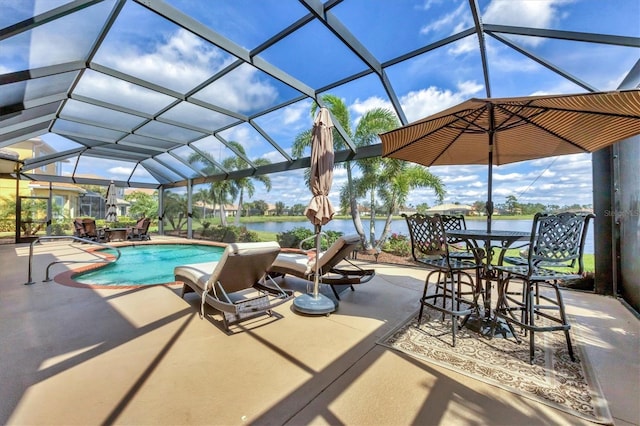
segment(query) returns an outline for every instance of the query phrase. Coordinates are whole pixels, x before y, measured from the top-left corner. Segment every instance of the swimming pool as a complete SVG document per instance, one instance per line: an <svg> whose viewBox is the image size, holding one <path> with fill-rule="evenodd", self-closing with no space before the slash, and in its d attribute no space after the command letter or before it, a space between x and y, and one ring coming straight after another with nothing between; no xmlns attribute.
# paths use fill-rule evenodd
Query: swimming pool
<svg viewBox="0 0 640 426"><path fill-rule="evenodd" d="M105 286L131 286L150 285L170 283L175 281L173 273L174 267L180 265L215 261L220 260L224 247L192 244L150 244L119 247L122 255L117 262L86 272L77 273L72 276L72 280L79 284Z"/></svg>

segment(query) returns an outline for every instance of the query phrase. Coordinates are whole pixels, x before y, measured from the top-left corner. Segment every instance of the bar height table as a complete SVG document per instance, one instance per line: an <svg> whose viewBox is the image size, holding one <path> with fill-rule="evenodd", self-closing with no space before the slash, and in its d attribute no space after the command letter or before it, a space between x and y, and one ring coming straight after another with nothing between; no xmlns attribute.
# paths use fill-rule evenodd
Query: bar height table
<svg viewBox="0 0 640 426"><path fill-rule="evenodd" d="M447 231L447 235L456 238L468 241L473 247L483 249L485 265L481 273L481 277L484 281L484 317L478 318L471 318L467 321L467 325L476 328L484 334L485 330L489 329L492 321L491 314L491 281L495 278L493 272L491 265L494 257L493 249L498 248L500 252L497 262L501 264L506 250L512 246L512 244L518 241L530 241L531 232L500 230L486 230L464 229L461 230L453 230ZM482 289L482 282L477 285Z"/></svg>

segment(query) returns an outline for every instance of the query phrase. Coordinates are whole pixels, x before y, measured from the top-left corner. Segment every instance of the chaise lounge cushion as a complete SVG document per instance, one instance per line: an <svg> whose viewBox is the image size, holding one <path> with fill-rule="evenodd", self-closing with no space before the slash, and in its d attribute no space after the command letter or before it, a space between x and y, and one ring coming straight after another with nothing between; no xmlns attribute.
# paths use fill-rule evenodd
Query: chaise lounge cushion
<svg viewBox="0 0 640 426"><path fill-rule="evenodd" d="M240 243L228 244L219 261L184 265L174 268L175 280L183 282L181 297L188 292L194 291L201 296L201 315L204 316L204 305L207 304L222 312L226 331L229 325L265 313L271 315L271 308L283 303L293 297L293 292L289 290L283 290L274 283L266 286L266 272L280 251L280 247L277 242L268 242L264 243Z"/></svg>
<svg viewBox="0 0 640 426"><path fill-rule="evenodd" d="M358 234L339 237L326 251L321 252L318 258L318 266L320 274L326 273L331 268L335 266L347 257L360 243L360 238ZM315 261L309 262L309 257L304 253L280 253L275 260L271 268L272 271L282 270L298 276L303 276L315 272Z"/></svg>
<svg viewBox="0 0 640 426"><path fill-rule="evenodd" d="M360 284L370 281L376 273L373 269L362 269L348 260L350 254L362 244L359 235L354 234L340 237L325 251L321 252L317 260L318 274L320 281L324 284L331 285L335 296L339 300L339 296L333 285L349 285L353 291L352 284ZM269 270L270 274L274 276L287 274L308 280L312 280L316 269L316 259L311 260L307 253L280 253L275 260ZM342 262L346 263L348 267L343 269L337 267Z"/></svg>

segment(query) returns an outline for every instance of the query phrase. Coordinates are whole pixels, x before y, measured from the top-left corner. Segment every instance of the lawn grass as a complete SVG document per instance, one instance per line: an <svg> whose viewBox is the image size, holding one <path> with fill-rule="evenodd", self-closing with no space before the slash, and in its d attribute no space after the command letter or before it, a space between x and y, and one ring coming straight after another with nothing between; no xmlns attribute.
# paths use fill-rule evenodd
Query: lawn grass
<svg viewBox="0 0 640 426"><path fill-rule="evenodd" d="M277 241L277 232L263 231L251 231L258 235L259 241L263 242L276 241Z"/></svg>

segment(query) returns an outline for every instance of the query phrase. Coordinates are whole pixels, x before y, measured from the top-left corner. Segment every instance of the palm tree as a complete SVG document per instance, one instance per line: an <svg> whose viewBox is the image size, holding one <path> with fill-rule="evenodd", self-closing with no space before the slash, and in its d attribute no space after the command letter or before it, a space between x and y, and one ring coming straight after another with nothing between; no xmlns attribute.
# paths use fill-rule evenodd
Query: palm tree
<svg viewBox="0 0 640 426"><path fill-rule="evenodd" d="M165 209L161 216L166 218L172 227L174 231L181 231L182 227L187 223L187 196L176 193L168 192L165 195Z"/></svg>
<svg viewBox="0 0 640 426"><path fill-rule="evenodd" d="M217 203L221 224L223 226L227 226L225 205L230 204L232 199L236 194L236 190L233 182L225 179L220 181L212 182L210 186L210 192L214 207ZM226 169L226 167L223 163L224 168Z"/></svg>
<svg viewBox="0 0 640 426"><path fill-rule="evenodd" d="M206 220L206 213L207 201L209 200L210 196L210 191L209 191L205 189L200 189L198 192L193 195L193 200L197 202L199 202L198 201L202 203L202 218Z"/></svg>
<svg viewBox="0 0 640 426"><path fill-rule="evenodd" d="M218 204L220 217L222 226L227 226L226 214L224 206L237 197L239 199L235 221L235 225L239 226L245 189L249 196L253 196L255 189L251 180L261 181L269 192L271 189L271 181L269 177L265 175L261 175L233 180L224 180L211 183L210 192L214 204ZM249 165L243 158L236 156L232 156L223 160L221 164L228 171L244 169ZM210 155L206 153L206 158L196 152L189 157L189 161L191 164L201 161L211 165L205 167L202 171L208 174L212 174L219 171L212 163ZM246 153L243 146L237 142L229 140L228 145L246 157ZM271 164L269 160L262 158L253 160L254 165L259 166Z"/></svg>
<svg viewBox="0 0 640 426"><path fill-rule="evenodd" d="M125 200L131 203L128 214L133 217L157 217L158 213L158 195L157 191L154 191L153 196L144 192L137 190L125 195Z"/></svg>
<svg viewBox="0 0 640 426"><path fill-rule="evenodd" d="M383 160L384 167L379 178L379 184L377 188L377 194L382 199L386 212L386 218L384 228L375 248L379 251L383 246L389 232L393 214L397 212L401 205L405 205L408 195L412 189L421 188L430 188L434 190L439 202L441 202L446 194L443 183L440 178L430 173L426 167L415 164L411 164L402 160L388 158Z"/></svg>
<svg viewBox="0 0 640 426"><path fill-rule="evenodd" d="M354 191L358 197L369 195L370 201L370 219L369 244L379 251L387 238L393 214L397 212L400 206L404 205L410 190L418 188L432 188L441 202L445 194L444 186L440 179L430 173L426 167L411 164L401 160L389 158L375 157L359 161L362 172L362 176L354 181ZM375 221L377 214L378 199L380 199L386 216L385 226L381 235L376 242Z"/></svg>
<svg viewBox="0 0 640 426"><path fill-rule="evenodd" d="M223 180L225 181L219 181L211 182L209 190L209 196L208 198L212 200L213 205L218 204L220 209L221 224L226 227L226 218L224 214L224 204L228 202L229 181ZM220 172L219 168L214 165L214 160L211 154L207 153L204 156L198 153L194 153L189 156L188 161L191 164L202 162L206 165L202 168L202 172L209 176Z"/></svg>
<svg viewBox="0 0 640 426"><path fill-rule="evenodd" d="M376 206L376 190L379 186L380 167L382 163L381 158L378 157L360 160L358 164L362 172L361 177L353 179L352 191L356 197L360 198L369 195L369 204L370 208L369 223L369 236L367 249L375 244L375 228Z"/></svg>
<svg viewBox="0 0 640 426"><path fill-rule="evenodd" d="M234 180L229 190L229 194L233 200L238 196L238 202L235 220L235 227L240 225L241 212L243 208L243 201L245 192L250 197L254 196L255 188L253 181L258 181L262 183L268 192L272 189L271 180L267 175L261 175L242 178ZM227 158L222 165L228 170L240 170L248 167L248 163L240 156ZM243 146L234 141L230 141L228 145L232 145L234 149L246 157L246 153ZM252 161L255 166L264 166L272 163L267 159L262 158L258 158Z"/></svg>
<svg viewBox="0 0 640 426"><path fill-rule="evenodd" d="M394 129L399 126L399 122L394 113L387 109L377 108L371 110L364 114L354 130L352 130L350 114L348 108L342 99L334 95L328 94L322 96L323 103L329 108L333 116L341 125L348 137L352 138L355 145L359 147L370 145L378 140L378 134L387 131ZM360 236L365 248L370 249L371 245L365 236L358 208L357 198L360 196L354 185L353 170L353 162L347 161L342 164L347 170L347 183L341 191L341 202L348 203L349 208L356 231ZM294 157L302 156L304 149L310 146L312 128L296 136L292 149L292 153ZM334 146L336 150L346 149L347 145L338 132L334 128ZM311 108L311 117L315 116L319 106L315 102ZM356 160L355 164L360 164Z"/></svg>

